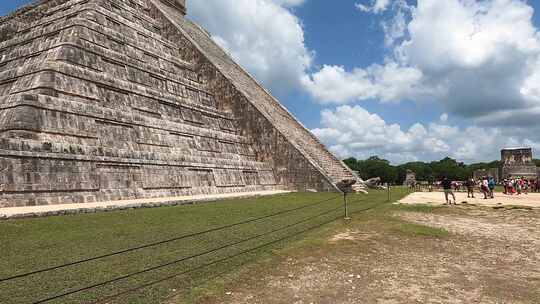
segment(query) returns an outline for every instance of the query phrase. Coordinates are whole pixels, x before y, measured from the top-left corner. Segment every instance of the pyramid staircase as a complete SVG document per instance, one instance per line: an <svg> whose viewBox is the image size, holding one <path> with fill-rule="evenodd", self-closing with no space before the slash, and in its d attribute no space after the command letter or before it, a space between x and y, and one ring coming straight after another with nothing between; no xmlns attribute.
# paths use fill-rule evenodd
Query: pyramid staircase
<svg viewBox="0 0 540 304"><path fill-rule="evenodd" d="M192 40L212 63L245 95L251 97L251 101L268 120L305 156L335 185L345 179L357 179L346 165L332 154L326 147L285 108L246 71L233 61L231 57L212 40L210 36L204 29L185 18L178 12L165 5L161 4L159 0L151 0L179 30ZM354 189L363 189L360 183Z"/></svg>

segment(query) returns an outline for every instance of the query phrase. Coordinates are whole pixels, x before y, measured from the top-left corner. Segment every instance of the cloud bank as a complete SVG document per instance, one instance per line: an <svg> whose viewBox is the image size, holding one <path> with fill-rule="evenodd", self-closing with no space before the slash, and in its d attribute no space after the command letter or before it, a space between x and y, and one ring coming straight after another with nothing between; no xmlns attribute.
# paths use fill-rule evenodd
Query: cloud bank
<svg viewBox="0 0 540 304"><path fill-rule="evenodd" d="M321 114L321 127L312 130L334 153L343 158L354 156L361 159L367 158L374 155L378 155L397 163L422 160L437 160L449 156L469 163L500 158L499 149L503 147L530 146L536 149L540 147L537 141L531 140L529 136L518 130L512 129L481 127L476 126L462 127L454 126L448 123L446 114L441 115L440 120L426 124L417 123L404 130L400 125L388 123L376 114L370 113L360 106L342 105L333 110L324 110ZM536 132L540 131L539 127L534 127L528 132Z"/></svg>
<svg viewBox="0 0 540 304"><path fill-rule="evenodd" d="M283 94L300 87L301 80L305 73L311 66L314 54L304 44L304 32L300 20L292 13L290 9L304 4L305 0L206 0L204 1L191 1L189 5L189 16L202 25L212 33L213 39L232 55L238 62L274 93Z"/></svg>
<svg viewBox="0 0 540 304"><path fill-rule="evenodd" d="M505 146L539 146L540 133L536 123L540 118L540 33L533 23L534 9L522 0L488 0L484 1L464 0L418 0L417 6L410 6L403 0L395 0L388 3L370 1L370 5L355 5L360 12L373 14L392 13L381 21L388 53L384 63L375 63L370 66L347 69L343 66L325 65L318 71L303 78L303 86L316 101L324 105L337 105L352 104L374 99L384 103L398 103L405 100L415 101L421 106L440 105L445 111L439 123L417 124L405 131L399 125L387 125L379 116L374 117L359 107L340 107L322 112L322 127L313 131L339 155L364 157L377 154L397 162L420 159L427 160L449 155L465 161L479 161L498 157L498 150ZM468 122L469 127L448 126L449 116ZM380 132L366 132L371 126ZM338 116L341 123L331 123ZM445 134L436 131L447 130Z"/></svg>
<svg viewBox="0 0 540 304"><path fill-rule="evenodd" d="M300 88L310 95L313 101L326 108L321 113L321 126L312 131L341 156L367 157L376 154L398 163L413 160L431 160L449 155L469 162L499 158L498 151L501 147L522 145L540 147L540 129L535 125L540 117L540 34L533 22L534 9L523 0L418 0L415 6L404 0L359 0L351 9L357 10L361 19L365 13L379 19L387 52L385 60L366 67L348 67L321 63L318 69L314 70L315 53L305 45L302 22L294 13L295 8L308 3L303 0L209 0L190 3L190 16L209 29L214 39L259 80L274 93L284 94ZM375 100L391 107L405 100L417 102L419 106L436 105L444 110L439 121L432 122L418 122L408 129L396 124L388 123L376 114L370 113L358 105L367 100ZM460 126L451 125L451 121L461 121Z"/></svg>
<svg viewBox="0 0 540 304"><path fill-rule="evenodd" d="M342 66L325 66L317 72L303 78L304 87L320 103L346 104L369 99L376 99L386 102L398 102L404 100L441 103L450 114L473 119L484 124L493 123L518 124L527 124L537 119L537 112L525 118L521 110L540 107L540 36L532 21L534 10L526 2L519 0L498 0L484 1L462 0L419 0L416 7L409 6L403 1L394 1L395 16L382 22L386 35L387 44L391 45L390 54L384 64L374 64L366 68L355 68L348 71ZM520 113L523 119L511 120L512 113ZM409 21L405 21L405 13L409 14Z"/></svg>

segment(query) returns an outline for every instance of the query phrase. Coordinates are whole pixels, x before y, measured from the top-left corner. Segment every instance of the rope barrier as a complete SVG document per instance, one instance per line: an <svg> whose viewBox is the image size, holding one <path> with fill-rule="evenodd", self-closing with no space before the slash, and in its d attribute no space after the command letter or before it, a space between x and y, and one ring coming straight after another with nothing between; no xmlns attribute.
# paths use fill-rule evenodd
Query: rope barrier
<svg viewBox="0 0 540 304"><path fill-rule="evenodd" d="M291 224L260 234L248 238L243 240L234 242L200 253L186 257L166 263L148 268L122 276L102 282L67 292L60 294L31 303L33 304L39 304L44 303L84 291L107 285L113 283L138 275L159 269L205 255L252 240L277 232L281 231L306 222L318 217L329 214L333 212L341 209L341 205L340 207L329 210L307 218L301 221Z"/></svg>
<svg viewBox="0 0 540 304"><path fill-rule="evenodd" d="M80 260L63 264L29 272L16 275L0 279L0 283L42 273L60 269L85 263L101 259L123 254L168 243L213 232L214 232L242 225L281 215L320 205L326 202L339 198L339 196L323 200L312 204L301 206L297 208L286 210L257 218L247 220L199 232L183 235L165 240L147 244L135 247L98 256Z"/></svg>
<svg viewBox="0 0 540 304"><path fill-rule="evenodd" d="M90 304L103 304L108 302L121 296L133 293L154 285L173 279L179 276L183 275L217 264L260 249L297 236L304 233L314 230L331 223L341 218L341 215L328 221L301 231L292 235L287 236L271 242L263 244L258 246L212 262L204 264L188 270L178 273L147 283L120 292L115 294L89 303ZM373 206L353 212L355 214L371 210L377 207L375 203ZM227 273L229 271L223 271L214 276L210 279L205 280L203 283L205 283L213 278L219 277ZM165 298L169 299L179 294L180 293L176 293ZM248 262L245 262L237 267L240 267ZM337 208L331 211L335 211L341 208ZM197 286L202 284L198 284Z"/></svg>
<svg viewBox="0 0 540 304"><path fill-rule="evenodd" d="M102 304L126 294L132 293L154 285L160 283L164 282L185 274L210 266L217 264L242 255L251 252L258 250L267 246L275 244L294 237L307 232L321 227L325 225L335 221L342 217L336 217L329 221L325 222L321 224L301 231L292 235L287 236L279 239L247 250L242 251L236 254L196 267L189 270L174 274L151 282L129 289L96 301L89 303L92 304Z"/></svg>

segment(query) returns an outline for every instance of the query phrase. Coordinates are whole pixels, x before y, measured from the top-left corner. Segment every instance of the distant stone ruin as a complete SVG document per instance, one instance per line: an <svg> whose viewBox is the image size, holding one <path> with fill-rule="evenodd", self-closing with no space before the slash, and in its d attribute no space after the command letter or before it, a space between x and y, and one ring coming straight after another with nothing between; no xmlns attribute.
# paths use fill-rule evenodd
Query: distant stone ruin
<svg viewBox="0 0 540 304"><path fill-rule="evenodd" d="M97 201L214 193L226 193L284 189L297 190L338 191L336 184L341 180L355 178L350 170L333 155L274 98L224 52L201 27L185 18L186 2L181 0L41 0L0 19L0 164L1 176L0 207L93 202Z"/></svg>
<svg viewBox="0 0 540 304"><path fill-rule="evenodd" d="M536 179L539 177L540 169L535 164L533 160L532 148L508 148L501 150L501 164L499 168L493 168L476 170L473 174L475 179L479 179L483 177L491 176L494 177L497 183L506 178L516 179L517 178Z"/></svg>
<svg viewBox="0 0 540 304"><path fill-rule="evenodd" d="M406 177L404 181L404 186L413 187L417 184L415 172L409 169L407 169L406 173Z"/></svg>
<svg viewBox="0 0 540 304"><path fill-rule="evenodd" d="M501 170L501 178L519 178L524 177L528 179L536 179L538 176L538 170L533 160L532 148L516 148L514 149L503 149L501 152L501 159L502 163Z"/></svg>

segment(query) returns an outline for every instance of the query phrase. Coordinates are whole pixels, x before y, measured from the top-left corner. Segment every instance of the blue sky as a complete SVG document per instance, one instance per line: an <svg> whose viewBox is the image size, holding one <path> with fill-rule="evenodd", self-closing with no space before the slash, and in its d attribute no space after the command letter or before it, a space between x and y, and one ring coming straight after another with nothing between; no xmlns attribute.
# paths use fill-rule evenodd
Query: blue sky
<svg viewBox="0 0 540 304"><path fill-rule="evenodd" d="M324 64L341 65L348 67L365 67L375 62L382 62L388 51L384 44L384 32L379 24L385 16L378 16L363 13L355 8L355 3L363 3L359 1L332 1L331 11L327 1L309 1L294 12L303 22L306 35L306 45L316 52L315 65L319 66ZM380 115L387 121L396 122L408 127L417 122L417 116L421 117L425 120L437 119L440 115L440 109L431 109L423 107L418 107L412 102L404 102L392 107L382 105L375 100L367 100L362 104L366 109ZM314 129L319 126L320 119L319 114L322 107L317 107L315 115L307 115L301 119ZM294 107L295 100L284 99L289 107ZM295 114L302 116L302 111L296 111Z"/></svg>
<svg viewBox="0 0 540 304"><path fill-rule="evenodd" d="M335 153L342 157L354 156L360 158L378 155L397 163L419 160L434 160L449 156L468 162L498 159L500 148L508 146L529 146L540 152L540 127L535 125L540 117L540 66L539 1L511 0L417 0L341 0L337 1L305 0L188 0L188 16L209 30L216 41L268 88L309 128ZM11 0L0 3L0 13L4 14L29 1Z"/></svg>
<svg viewBox="0 0 540 304"><path fill-rule="evenodd" d="M2 3L0 3L0 13L1 15L5 15L17 8L31 2L32 1L24 0L11 0L9 1L2 1Z"/></svg>

